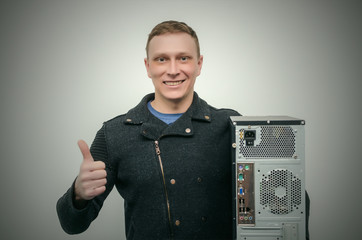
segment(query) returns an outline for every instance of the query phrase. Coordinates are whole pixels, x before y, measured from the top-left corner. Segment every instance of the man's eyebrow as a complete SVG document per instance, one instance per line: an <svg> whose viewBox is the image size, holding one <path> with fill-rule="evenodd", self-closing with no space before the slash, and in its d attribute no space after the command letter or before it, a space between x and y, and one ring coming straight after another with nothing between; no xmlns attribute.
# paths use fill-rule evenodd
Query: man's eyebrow
<svg viewBox="0 0 362 240"><path fill-rule="evenodd" d="M153 54L154 57L165 56L171 56L176 55L174 56L187 55L192 55L192 53L190 52L178 52L174 53L162 52L157 53L157 52Z"/></svg>
<svg viewBox="0 0 362 240"><path fill-rule="evenodd" d="M163 54L156 54L152 56L152 59L155 60L161 58L167 58L167 55Z"/></svg>
<svg viewBox="0 0 362 240"><path fill-rule="evenodd" d="M181 52L176 55L190 55L192 53L188 52Z"/></svg>

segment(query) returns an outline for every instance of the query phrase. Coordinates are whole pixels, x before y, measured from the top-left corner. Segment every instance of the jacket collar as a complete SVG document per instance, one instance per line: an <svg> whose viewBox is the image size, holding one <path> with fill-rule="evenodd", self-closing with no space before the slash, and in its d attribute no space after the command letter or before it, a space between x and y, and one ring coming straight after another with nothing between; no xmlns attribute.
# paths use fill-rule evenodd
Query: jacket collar
<svg viewBox="0 0 362 240"><path fill-rule="evenodd" d="M150 117L154 117L149 111L147 107L148 102L154 99L155 93L151 93L146 95L136 107L129 110L124 121L125 124L141 124L149 121ZM209 106L207 102L198 97L198 93L194 92L193 102L189 108L184 114L185 114L193 119L202 121L211 122L211 118Z"/></svg>
<svg viewBox="0 0 362 240"><path fill-rule="evenodd" d="M205 122L211 122L212 118L210 111L210 108L207 102L198 97L197 93L194 91L193 102L189 108L174 124L168 125L163 122L151 114L147 107L147 104L149 101L154 99L154 93L149 94L145 96L137 106L129 111L126 115L124 122L124 124L131 125L141 125L141 134L148 138L156 140L163 136L169 135L173 135L192 136L194 132L192 125L192 120L200 121Z"/></svg>

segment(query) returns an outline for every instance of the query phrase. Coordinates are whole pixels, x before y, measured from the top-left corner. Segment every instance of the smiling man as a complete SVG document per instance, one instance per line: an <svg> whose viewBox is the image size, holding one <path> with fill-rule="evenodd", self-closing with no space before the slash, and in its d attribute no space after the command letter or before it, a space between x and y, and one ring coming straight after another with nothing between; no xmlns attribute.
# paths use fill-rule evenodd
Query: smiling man
<svg viewBox="0 0 362 240"><path fill-rule="evenodd" d="M156 91L145 96L139 104L125 114L120 115L104 123L96 135L90 150L85 142L81 140L77 143L84 157L79 172L72 186L57 202L57 211L61 225L66 233L73 234L84 232L97 216L107 196L115 186L124 200L126 236L127 240L148 239L208 239L221 239L232 239L231 181L231 160L230 153L231 139L228 121L230 115L238 115L236 111L225 109L217 109L209 105L194 92L194 84L201 71L203 61L197 36L193 29L184 23L175 21L167 21L159 24L149 34L146 50L147 56L144 60L148 76L152 79Z"/></svg>
<svg viewBox="0 0 362 240"><path fill-rule="evenodd" d="M155 98L152 102L151 105L157 110L164 113L174 113L185 112L192 103L194 88L196 77L200 75L203 60L203 56L200 55L198 44L196 43L197 39L195 34L193 38L190 34L183 32L177 32L175 33L167 33L155 36L148 42L147 50L148 56L145 60L145 64L147 69L148 75L152 80L155 87Z"/></svg>

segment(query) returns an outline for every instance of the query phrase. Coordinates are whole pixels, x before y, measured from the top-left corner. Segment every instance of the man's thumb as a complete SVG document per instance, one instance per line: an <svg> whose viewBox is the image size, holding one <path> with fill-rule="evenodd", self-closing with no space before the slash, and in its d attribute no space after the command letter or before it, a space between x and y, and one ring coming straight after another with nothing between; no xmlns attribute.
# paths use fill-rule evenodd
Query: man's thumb
<svg viewBox="0 0 362 240"><path fill-rule="evenodd" d="M89 148L87 144L84 140L79 140L78 143L79 148L83 156L84 161L94 161L90 152Z"/></svg>

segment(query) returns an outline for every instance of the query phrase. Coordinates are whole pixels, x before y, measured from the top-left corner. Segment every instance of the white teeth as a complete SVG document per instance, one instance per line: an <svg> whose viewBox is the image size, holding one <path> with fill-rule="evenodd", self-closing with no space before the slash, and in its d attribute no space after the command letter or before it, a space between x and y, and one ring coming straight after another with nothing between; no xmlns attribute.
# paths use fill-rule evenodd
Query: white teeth
<svg viewBox="0 0 362 240"><path fill-rule="evenodd" d="M171 82L164 82L165 84L169 86L173 86L181 84L183 81L173 81Z"/></svg>

